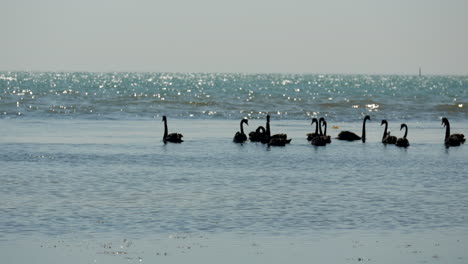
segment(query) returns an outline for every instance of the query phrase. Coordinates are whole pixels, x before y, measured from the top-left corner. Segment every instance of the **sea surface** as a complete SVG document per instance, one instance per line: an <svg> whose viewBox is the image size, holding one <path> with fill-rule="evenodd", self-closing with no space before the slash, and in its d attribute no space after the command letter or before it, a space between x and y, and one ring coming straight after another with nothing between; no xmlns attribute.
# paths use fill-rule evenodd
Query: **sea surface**
<svg viewBox="0 0 468 264"><path fill-rule="evenodd" d="M0 72L0 263L281 263L466 263L468 259L468 147L464 146L446 148L443 143L445 132L439 118L448 117L453 133L468 133L468 76L392 76L334 75L124 73L52 73ZM269 147L259 143L234 144L232 140L242 118L250 118L247 133L264 124L266 113L271 115L271 133L287 133L293 142L285 147ZM360 133L364 115L369 115L366 142L342 142L334 139L325 147L313 147L306 139L306 133L312 133L311 118L324 116L328 123L328 133L334 138L342 129ZM382 144L381 119L387 119L392 134L401 138L400 123L407 123L410 145L407 149ZM183 133L185 142L181 144L163 144L161 115L167 115L169 131Z"/></svg>
<svg viewBox="0 0 468 264"><path fill-rule="evenodd" d="M72 73L0 72L0 118L24 117L29 118L73 118L98 120L146 119L165 114L175 118L219 119L264 118L267 113L274 114L277 119L298 120L317 115L324 116L337 121L351 122L361 119L361 115L373 113L391 120L434 121L448 115L452 120L468 120L468 76L403 76L381 75L312 75L264 74L155 73Z"/></svg>

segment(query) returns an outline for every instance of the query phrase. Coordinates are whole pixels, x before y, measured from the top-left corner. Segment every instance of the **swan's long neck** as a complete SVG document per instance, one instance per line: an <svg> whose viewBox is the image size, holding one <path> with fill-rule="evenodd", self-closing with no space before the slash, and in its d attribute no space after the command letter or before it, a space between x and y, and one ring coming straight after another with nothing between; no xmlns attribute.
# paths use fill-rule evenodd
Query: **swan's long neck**
<svg viewBox="0 0 468 264"><path fill-rule="evenodd" d="M319 132L321 136L323 135L321 123L321 121L319 121L320 125L319 123Z"/></svg>
<svg viewBox="0 0 468 264"><path fill-rule="evenodd" d="M266 127L266 133L268 138L270 138L271 135L270 128L269 120L267 120Z"/></svg>
<svg viewBox="0 0 468 264"><path fill-rule="evenodd" d="M445 122L446 128L445 140L446 138L447 140L450 136L450 125L448 121Z"/></svg>
<svg viewBox="0 0 468 264"><path fill-rule="evenodd" d="M324 134L326 137L327 131L327 123L325 122L323 122L324 128Z"/></svg>
<svg viewBox="0 0 468 264"><path fill-rule="evenodd" d="M384 123L385 125L383 136L382 139L383 139L387 136L387 132L388 124L387 122Z"/></svg>
<svg viewBox="0 0 468 264"><path fill-rule="evenodd" d="M404 128L405 126L405 132L403 138L405 138L406 139L408 131L408 128L405 124Z"/></svg>
<svg viewBox="0 0 468 264"><path fill-rule="evenodd" d="M315 130L315 134L317 135L319 131L318 132L318 127L319 127L318 123L315 119L314 121L316 125Z"/></svg>
<svg viewBox="0 0 468 264"><path fill-rule="evenodd" d="M167 120L165 118L164 123L164 134L163 138L166 138L168 134Z"/></svg>
<svg viewBox="0 0 468 264"><path fill-rule="evenodd" d="M244 134L243 125L244 121L242 119L240 123L240 128L241 134Z"/></svg>
<svg viewBox="0 0 468 264"><path fill-rule="evenodd" d="M362 142L365 142L366 140L366 132L365 127L367 119L365 118L363 122L362 135Z"/></svg>

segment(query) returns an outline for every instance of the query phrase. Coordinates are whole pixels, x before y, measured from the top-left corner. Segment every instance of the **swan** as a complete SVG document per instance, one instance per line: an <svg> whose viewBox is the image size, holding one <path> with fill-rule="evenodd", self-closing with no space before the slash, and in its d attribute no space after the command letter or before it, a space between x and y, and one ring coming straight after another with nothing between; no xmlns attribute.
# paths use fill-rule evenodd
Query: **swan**
<svg viewBox="0 0 468 264"><path fill-rule="evenodd" d="M325 127L326 125L326 121L323 119L325 118L320 118L319 121L319 136L316 137L311 140L311 144L315 146L325 146L327 143L327 136L324 135L322 131L322 123L325 122Z"/></svg>
<svg viewBox="0 0 468 264"><path fill-rule="evenodd" d="M406 124L402 123L400 129L401 131L404 127L405 128L405 132L403 138L398 138L395 145L399 147L405 147L405 148L409 146L410 145L408 140L406 138L408 132L408 128Z"/></svg>
<svg viewBox="0 0 468 264"><path fill-rule="evenodd" d="M282 138L276 137L278 138L271 138L268 143L268 146L285 146L285 145L290 143L290 140L284 139L286 138Z"/></svg>
<svg viewBox="0 0 468 264"><path fill-rule="evenodd" d="M325 141L327 144L331 143L331 137L330 135L326 135L327 129L327 123L323 117L319 120L321 124L321 126L324 126L323 136Z"/></svg>
<svg viewBox="0 0 468 264"><path fill-rule="evenodd" d="M244 132L243 125L244 123L248 125L248 120L246 119L242 119L240 123L240 133L239 131L237 132L236 133L233 139L233 142L238 143L244 143L247 139L247 137L245 133Z"/></svg>
<svg viewBox="0 0 468 264"><path fill-rule="evenodd" d="M382 143L387 144L395 144L397 140L397 137L395 136L391 136L389 130L387 133L388 124L387 120L382 120L381 122L381 126L385 124L385 127L384 132L382 138Z"/></svg>
<svg viewBox="0 0 468 264"><path fill-rule="evenodd" d="M315 131L316 132L306 134L307 136L307 140L310 141L315 137L319 136L318 129L319 126L317 118L312 118L312 122L311 125L316 124Z"/></svg>
<svg viewBox="0 0 468 264"><path fill-rule="evenodd" d="M285 144L289 144L291 141L291 139L287 139L287 134L277 134L271 135L270 126L270 115L267 115L266 132L266 136L262 141L262 143L268 143L268 145L275 146L284 146Z"/></svg>
<svg viewBox="0 0 468 264"><path fill-rule="evenodd" d="M337 138L338 140L342 140L353 141L362 139L362 142L365 142L366 138L364 137L366 136L365 129L366 121L369 120L370 120L370 116L366 115L363 121L362 136L363 137L360 137L356 134L352 132L348 131L342 131L338 134Z"/></svg>
<svg viewBox="0 0 468 264"><path fill-rule="evenodd" d="M266 130L263 126L259 126L256 130L249 133L249 137L250 141L254 142L258 142L262 141L262 138L266 136Z"/></svg>
<svg viewBox="0 0 468 264"><path fill-rule="evenodd" d="M164 123L164 132L163 139L164 143L170 142L175 143L180 143L184 141L182 139L183 135L178 133L174 133L168 134L167 120L166 116L163 116L162 120Z"/></svg>
<svg viewBox="0 0 468 264"><path fill-rule="evenodd" d="M464 134L454 134L450 135L450 124L447 118L443 117L445 118L442 118L442 126L443 124L446 128L445 140L444 141L446 146L459 146L465 142Z"/></svg>
<svg viewBox="0 0 468 264"><path fill-rule="evenodd" d="M315 146L326 146L327 142L326 143L326 138L322 135L320 136L315 137L311 140L311 144Z"/></svg>

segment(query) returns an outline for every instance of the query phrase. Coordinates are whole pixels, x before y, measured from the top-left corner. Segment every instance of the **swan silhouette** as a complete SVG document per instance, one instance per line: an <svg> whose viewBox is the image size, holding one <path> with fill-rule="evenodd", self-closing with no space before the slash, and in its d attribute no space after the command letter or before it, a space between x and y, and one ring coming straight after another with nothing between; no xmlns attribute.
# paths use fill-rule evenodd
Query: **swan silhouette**
<svg viewBox="0 0 468 264"><path fill-rule="evenodd" d="M338 134L337 139L340 140L345 140L349 141L362 140L362 142L365 142L366 138L366 133L365 129L366 121L369 120L370 120L370 116L366 115L363 121L362 136L363 137L361 137L354 133L349 131L342 131Z"/></svg>
<svg viewBox="0 0 468 264"><path fill-rule="evenodd" d="M383 134L382 139L382 143L387 144L396 144L397 138L396 136L391 136L389 131L387 131L388 125L388 124L387 120L382 120L381 122L381 126L384 125L385 125L384 133Z"/></svg>
<svg viewBox="0 0 468 264"><path fill-rule="evenodd" d="M248 125L248 120L246 119L242 119L240 123L240 132L238 131L235 135L233 139L233 142L238 143L244 143L247 139L247 137L245 133L244 132L243 125L244 123Z"/></svg>
<svg viewBox="0 0 468 264"><path fill-rule="evenodd" d="M327 137L325 136L324 135L322 131L322 123L325 122L324 118L320 118L319 121L319 136L314 137L311 141L311 144L315 146L326 146L327 142Z"/></svg>
<svg viewBox="0 0 468 264"><path fill-rule="evenodd" d="M446 128L445 138L444 142L446 146L459 146L465 142L464 134L454 134L450 135L450 124L447 118L443 117L445 118L442 118L442 126L443 124Z"/></svg>
<svg viewBox="0 0 468 264"><path fill-rule="evenodd" d="M250 141L254 142L258 142L262 141L262 140L266 135L266 130L263 126L259 126L256 130L249 133L249 137Z"/></svg>
<svg viewBox="0 0 468 264"><path fill-rule="evenodd" d="M324 139L327 144L331 143L331 136L326 134L327 132L327 124L326 120L322 117L319 121L320 121L321 125L322 126L324 127L323 134Z"/></svg>
<svg viewBox="0 0 468 264"><path fill-rule="evenodd" d="M285 145L290 143L291 141L291 139L287 139L287 134L277 134L271 135L270 126L270 115L267 115L266 132L266 136L262 142L263 143L268 143L268 145L275 146L285 146Z"/></svg>
<svg viewBox="0 0 468 264"><path fill-rule="evenodd" d="M315 128L315 132L306 134L307 136L307 140L310 141L314 138L320 135L318 131L319 123L317 119L318 118L312 118L312 122L311 125L316 124Z"/></svg>
<svg viewBox="0 0 468 264"><path fill-rule="evenodd" d="M167 120L167 116L163 116L162 120L164 123L164 129L163 142L165 143L169 142L174 143L180 143L184 141L182 139L183 135L178 133L174 133L168 134Z"/></svg>
<svg viewBox="0 0 468 264"><path fill-rule="evenodd" d="M405 128L405 132L403 138L398 138L395 145L399 147L405 147L405 148L409 146L410 145L408 139L406 137L408 132L408 128L406 124L402 123L400 129L401 131L404 127Z"/></svg>

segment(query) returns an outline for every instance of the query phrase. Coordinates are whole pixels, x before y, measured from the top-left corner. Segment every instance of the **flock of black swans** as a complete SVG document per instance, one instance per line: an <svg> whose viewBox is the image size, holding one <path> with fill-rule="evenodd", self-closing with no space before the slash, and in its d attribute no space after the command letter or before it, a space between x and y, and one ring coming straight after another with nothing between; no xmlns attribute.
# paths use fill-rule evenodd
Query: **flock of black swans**
<svg viewBox="0 0 468 264"><path fill-rule="evenodd" d="M260 126L254 131L250 132L248 136L244 133L243 125L248 123L248 119L242 119L240 123L240 130L234 135L233 142L238 143L244 143L248 140L255 142L260 142L269 146L284 146L290 143L292 139L288 139L287 134L275 134L271 135L270 128L270 115L267 115L266 120L266 127ZM331 137L327 133L327 123L323 117L319 119L313 117L311 125L315 125L315 132L306 134L306 138L313 146L325 146L331 142ZM393 144L399 147L407 148L410 144L407 138L408 130L408 126L404 123L400 125L400 130L406 129L402 138L393 137L388 130L388 124L387 120L381 120L381 126L385 125L381 142L385 144ZM443 117L442 120L442 124L446 130L444 143L447 147L452 146L459 146L465 142L464 134L450 134L450 124L447 118ZM363 121L362 130L362 135L360 136L353 132L347 131L341 131L336 138L339 140L353 141L360 140L365 143L366 139L366 121L370 120L370 116L366 115ZM164 128L163 143L183 143L182 139L183 135L179 133L168 133L167 121L167 117L163 115Z"/></svg>

